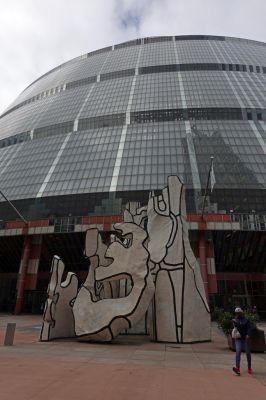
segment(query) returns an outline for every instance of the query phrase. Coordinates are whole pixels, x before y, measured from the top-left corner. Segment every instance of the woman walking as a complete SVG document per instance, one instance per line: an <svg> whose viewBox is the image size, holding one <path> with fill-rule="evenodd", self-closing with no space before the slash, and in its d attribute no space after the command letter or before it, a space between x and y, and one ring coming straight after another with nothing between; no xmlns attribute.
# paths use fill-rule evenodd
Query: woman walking
<svg viewBox="0 0 266 400"><path fill-rule="evenodd" d="M251 361L250 342L250 338L252 331L252 325L250 321L246 319L241 308L237 307L235 310L235 317L233 320L234 329L233 330L232 335L235 340L236 356L236 365L232 368L236 375L240 375L240 371L241 351L244 350L246 354L248 367L248 373L252 375Z"/></svg>

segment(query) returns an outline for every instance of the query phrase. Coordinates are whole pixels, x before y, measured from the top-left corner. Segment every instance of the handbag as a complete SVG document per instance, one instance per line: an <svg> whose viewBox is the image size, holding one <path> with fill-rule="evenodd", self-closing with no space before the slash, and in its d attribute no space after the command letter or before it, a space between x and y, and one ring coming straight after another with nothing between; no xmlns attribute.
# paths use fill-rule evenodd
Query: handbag
<svg viewBox="0 0 266 400"><path fill-rule="evenodd" d="M236 327L234 327L232 331L232 335L231 333L233 339L239 339L241 338L241 334L240 333Z"/></svg>

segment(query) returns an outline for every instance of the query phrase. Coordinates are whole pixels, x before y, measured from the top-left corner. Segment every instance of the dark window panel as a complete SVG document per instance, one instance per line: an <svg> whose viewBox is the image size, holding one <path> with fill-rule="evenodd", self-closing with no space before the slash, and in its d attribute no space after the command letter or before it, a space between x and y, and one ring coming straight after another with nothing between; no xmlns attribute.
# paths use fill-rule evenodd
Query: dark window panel
<svg viewBox="0 0 266 400"><path fill-rule="evenodd" d="M252 120L252 112L251 111L247 111L247 118L248 120Z"/></svg>
<svg viewBox="0 0 266 400"><path fill-rule="evenodd" d="M30 132L26 131L28 132L23 132L19 134L11 136L8 137L1 140L0 141L0 148L8 147L17 143L19 143L31 140L30 133Z"/></svg>
<svg viewBox="0 0 266 400"><path fill-rule="evenodd" d="M154 43L161 42L165 42L172 41L172 37L170 36L163 36L159 37L152 37L144 38L144 44Z"/></svg>
<svg viewBox="0 0 266 400"><path fill-rule="evenodd" d="M179 71L179 65L175 64L170 64L168 65L158 65L154 66L140 67L139 70L139 74L144 74L157 73L168 72L172 72Z"/></svg>
<svg viewBox="0 0 266 400"><path fill-rule="evenodd" d="M105 73L100 75L100 80L102 81L107 80L120 78L129 76L133 76L135 73L135 69L125 69L127 70L113 71L115 72Z"/></svg>
<svg viewBox="0 0 266 400"><path fill-rule="evenodd" d="M175 40L177 41L182 40L212 40L221 41L225 41L225 37L221 36L217 36L201 35L184 35L180 36L175 36Z"/></svg>
<svg viewBox="0 0 266 400"><path fill-rule="evenodd" d="M131 115L131 122L132 124L139 123L156 122L169 121L180 121L185 120L184 111L185 110L179 109L173 109L171 110L152 110L146 111L132 112Z"/></svg>
<svg viewBox="0 0 266 400"><path fill-rule="evenodd" d="M97 78L96 76L91 76L93 77L90 77L82 79L75 81L70 82L66 84L66 89L72 89L77 87L87 85L96 82Z"/></svg>
<svg viewBox="0 0 266 400"><path fill-rule="evenodd" d="M67 121L69 122L65 122L48 126L34 129L34 136L33 134L34 139L52 136L69 133L73 130L73 127L74 121Z"/></svg>
<svg viewBox="0 0 266 400"><path fill-rule="evenodd" d="M96 117L87 118L81 119L79 120L78 129L78 130L82 131L82 130L98 128L105 127L120 126L124 124L125 122L125 115L126 114L122 113L120 114L108 115L104 115Z"/></svg>
<svg viewBox="0 0 266 400"><path fill-rule="evenodd" d="M179 109L157 110L140 111L131 113L131 123L133 124L155 122L173 121L196 120L242 120L242 109L224 108L191 108L189 109Z"/></svg>
<svg viewBox="0 0 266 400"><path fill-rule="evenodd" d="M220 64L214 63L194 63L192 64L180 64L180 71L194 71L209 70L216 71L214 70L219 70L221 69Z"/></svg>
<svg viewBox="0 0 266 400"><path fill-rule="evenodd" d="M134 40L122 43L114 46L114 49L118 49L132 46L139 45L141 44L141 39L138 39Z"/></svg>
<svg viewBox="0 0 266 400"><path fill-rule="evenodd" d="M188 110L188 116L189 120L222 120L242 120L242 113L241 109L225 108L201 108L195 109L197 108L193 108Z"/></svg>

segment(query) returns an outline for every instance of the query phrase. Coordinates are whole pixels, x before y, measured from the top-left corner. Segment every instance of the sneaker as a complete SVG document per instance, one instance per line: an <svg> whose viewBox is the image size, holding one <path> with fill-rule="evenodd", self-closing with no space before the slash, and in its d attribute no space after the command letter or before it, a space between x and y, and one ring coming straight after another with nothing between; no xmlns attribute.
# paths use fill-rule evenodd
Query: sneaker
<svg viewBox="0 0 266 400"><path fill-rule="evenodd" d="M240 368L236 367L234 367L232 368L235 374L239 376L240 374Z"/></svg>
<svg viewBox="0 0 266 400"><path fill-rule="evenodd" d="M252 368L248 368L248 374L250 374L250 376L253 372Z"/></svg>

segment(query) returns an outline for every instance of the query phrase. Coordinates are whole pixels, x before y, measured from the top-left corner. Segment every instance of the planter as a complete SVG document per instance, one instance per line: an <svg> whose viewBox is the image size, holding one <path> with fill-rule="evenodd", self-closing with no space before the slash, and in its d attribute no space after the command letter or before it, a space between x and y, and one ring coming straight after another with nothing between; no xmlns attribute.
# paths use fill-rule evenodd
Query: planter
<svg viewBox="0 0 266 400"><path fill-rule="evenodd" d="M257 329L256 334L250 339L251 343L250 342L251 348L251 352L262 352L266 351L265 335L263 330L259 329ZM227 334L227 339L229 348L234 351L235 351L235 341L231 336L231 334Z"/></svg>

